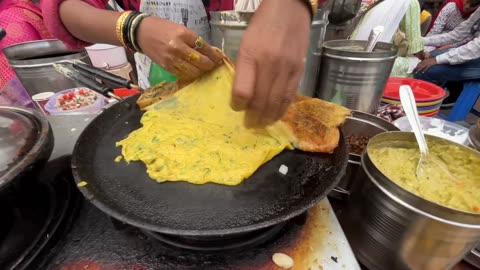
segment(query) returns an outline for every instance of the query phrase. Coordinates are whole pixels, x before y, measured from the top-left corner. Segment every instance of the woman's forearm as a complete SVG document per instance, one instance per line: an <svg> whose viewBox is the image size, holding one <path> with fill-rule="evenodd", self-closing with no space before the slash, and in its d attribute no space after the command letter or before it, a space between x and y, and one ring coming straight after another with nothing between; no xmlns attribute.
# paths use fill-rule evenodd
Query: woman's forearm
<svg viewBox="0 0 480 270"><path fill-rule="evenodd" d="M122 46L115 33L116 23L120 14L119 12L112 11L96 8L82 1L76 0L67 0L60 4L59 11L60 17L65 27L72 35L81 40L91 43L104 43Z"/></svg>

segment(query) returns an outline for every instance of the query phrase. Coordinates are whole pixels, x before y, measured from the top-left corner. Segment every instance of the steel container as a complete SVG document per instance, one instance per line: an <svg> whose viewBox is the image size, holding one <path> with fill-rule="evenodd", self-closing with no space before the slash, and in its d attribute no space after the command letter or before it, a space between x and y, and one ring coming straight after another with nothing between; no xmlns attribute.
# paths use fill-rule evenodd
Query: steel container
<svg viewBox="0 0 480 270"><path fill-rule="evenodd" d="M212 29L210 38L213 45L220 48L235 62L243 34L248 26L249 23L254 14L253 12L220 11L222 12L210 12L211 18L210 22ZM309 48L305 62L305 69L299 87L298 91L307 96L313 96L317 84L321 58L322 46L328 22L328 9L319 9L315 15L311 27Z"/></svg>
<svg viewBox="0 0 480 270"><path fill-rule="evenodd" d="M90 60L85 50L69 50L60 40L41 40L31 42L21 43L5 48L3 51L10 65L25 88L30 96L44 92L57 92L62 90L81 86L59 73L54 69L53 64L64 61L79 60L90 64Z"/></svg>
<svg viewBox="0 0 480 270"><path fill-rule="evenodd" d="M348 117L342 127L342 131L346 138L350 136L358 136L373 137L378 134L390 131L400 131L397 127L391 123L383 119L370 114L357 111L352 111L352 115ZM339 183L329 195L331 197L342 200L347 199L350 195L358 190L365 181L366 177L361 167L361 155L353 153L349 153L349 158L346 173Z"/></svg>
<svg viewBox="0 0 480 270"><path fill-rule="evenodd" d="M476 248L469 253L464 259L466 261L472 265L480 269L480 243L479 243Z"/></svg>
<svg viewBox="0 0 480 270"><path fill-rule="evenodd" d="M407 191L396 184L381 173L372 162L368 154L369 150L380 145L398 146L402 147L402 143L415 141L414 134L409 132L386 132L378 135L371 139L362 157L362 168L368 177L361 190L357 193L352 195L352 200L346 210L343 220L347 224L356 224L352 226L346 226L345 231L357 257L370 270L399 269L413 269L432 270L449 269L455 265L468 253L475 247L480 238L480 215L448 208L426 200ZM442 143L453 143L444 139L427 135L430 141ZM472 149L459 145L467 151L480 155Z"/></svg>
<svg viewBox="0 0 480 270"><path fill-rule="evenodd" d="M374 52L368 52L362 51L367 41L344 40L324 41L322 54L319 81L315 96L331 102L336 103L351 109L373 114L377 112L387 80L390 75L397 54L397 50L393 44L380 42L376 46Z"/></svg>

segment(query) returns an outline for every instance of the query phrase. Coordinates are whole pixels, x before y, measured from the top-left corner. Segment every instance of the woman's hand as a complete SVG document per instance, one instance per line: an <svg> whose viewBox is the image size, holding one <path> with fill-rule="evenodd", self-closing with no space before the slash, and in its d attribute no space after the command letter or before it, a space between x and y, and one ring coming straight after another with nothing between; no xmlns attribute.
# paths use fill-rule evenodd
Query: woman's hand
<svg viewBox="0 0 480 270"><path fill-rule="evenodd" d="M305 4L298 0L263 0L243 37L236 63L236 75L233 88L232 108L236 110L247 110L246 125L250 126L267 125L282 117L289 105L294 100L304 67L304 61L309 43L309 36L311 21L310 14Z"/></svg>
<svg viewBox="0 0 480 270"><path fill-rule="evenodd" d="M142 21L137 33L138 43L143 52L164 69L174 74L181 80L193 80L218 65L222 62L222 56L209 45L204 42L203 47L195 49L195 43L199 36L195 33L182 25L165 20L158 17L151 16L146 18Z"/></svg>
<svg viewBox="0 0 480 270"><path fill-rule="evenodd" d="M428 58L419 63L415 69L414 68L414 73L423 73L425 72L433 66L438 64L437 63L436 58Z"/></svg>

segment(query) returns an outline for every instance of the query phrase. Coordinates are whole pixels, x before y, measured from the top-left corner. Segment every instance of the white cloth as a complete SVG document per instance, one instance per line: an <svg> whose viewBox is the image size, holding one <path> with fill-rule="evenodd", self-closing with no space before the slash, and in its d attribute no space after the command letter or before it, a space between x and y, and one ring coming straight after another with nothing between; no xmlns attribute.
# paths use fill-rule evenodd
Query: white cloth
<svg viewBox="0 0 480 270"><path fill-rule="evenodd" d="M443 34L424 38L425 45L439 47L439 46L448 45L470 39L473 39L465 45L452 49L447 52L436 57L437 63L442 64L449 64L454 65L463 63L475 59L480 58L480 29L473 29L476 22L480 20L480 9L477 9L469 18L454 29L453 31ZM474 31L472 35L472 30L477 30Z"/></svg>
<svg viewBox="0 0 480 270"><path fill-rule="evenodd" d="M196 33L204 39L208 41L210 28L208 21L208 17L204 6L202 0L142 0L140 6L140 12L144 12L156 16L181 24L185 23L187 27ZM136 65L139 83L139 86L145 89L150 87L149 78L149 74L152 61L146 56L137 52L135 55ZM182 9L186 9L188 12L188 16L184 18L182 16ZM162 29L158 29L158 33L151 33L154 34L162 35Z"/></svg>
<svg viewBox="0 0 480 270"><path fill-rule="evenodd" d="M246 12L254 12L259 6L261 2L261 0L235 0L235 11Z"/></svg>
<svg viewBox="0 0 480 270"><path fill-rule="evenodd" d="M367 13L355 29L350 39L355 40L367 40L373 28L379 25L384 25L384 31L378 41L390 43L394 35L397 31L401 22L409 7L409 0L385 0Z"/></svg>

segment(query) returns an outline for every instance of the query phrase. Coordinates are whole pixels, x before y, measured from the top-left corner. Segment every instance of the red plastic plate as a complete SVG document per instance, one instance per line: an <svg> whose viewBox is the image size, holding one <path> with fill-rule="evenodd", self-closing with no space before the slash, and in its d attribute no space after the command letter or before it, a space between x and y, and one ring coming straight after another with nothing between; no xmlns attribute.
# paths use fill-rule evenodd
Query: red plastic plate
<svg viewBox="0 0 480 270"><path fill-rule="evenodd" d="M383 96L388 99L399 100L399 87L402 85L408 85L412 88L415 98L416 102L427 102L439 100L444 98L447 92L439 86L425 81L407 78L400 78L392 77L388 79L387 84L385 88Z"/></svg>

